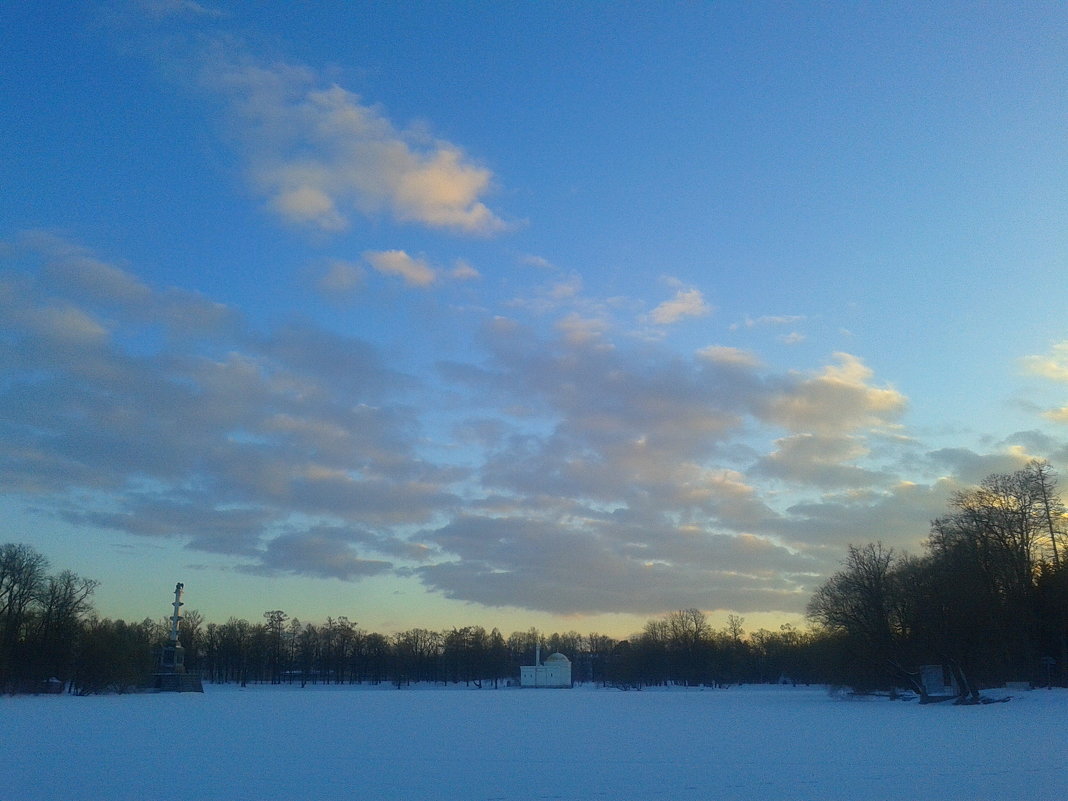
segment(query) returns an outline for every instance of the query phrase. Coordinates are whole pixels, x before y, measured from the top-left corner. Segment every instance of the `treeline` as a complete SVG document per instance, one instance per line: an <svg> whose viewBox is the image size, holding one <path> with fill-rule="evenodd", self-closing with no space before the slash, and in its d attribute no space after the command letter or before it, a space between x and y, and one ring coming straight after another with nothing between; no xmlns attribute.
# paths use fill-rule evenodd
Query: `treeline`
<svg viewBox="0 0 1068 801"><path fill-rule="evenodd" d="M811 617L831 639L833 660L824 667L832 680L858 688L903 686L927 696L916 666L928 664L944 666L947 679L963 699L978 700L978 689L1013 681L1064 684L1068 674L1068 557L1064 510L1049 463L1035 461L1016 473L991 475L977 488L954 495L949 514L934 520L920 556L899 553L878 543L850 547L844 567L818 589L807 608Z"/></svg>
<svg viewBox="0 0 1068 801"><path fill-rule="evenodd" d="M905 686L925 696L919 666L942 665L963 696L977 697L979 688L1014 681L1067 683L1068 677L1068 549L1064 511L1051 467L1034 461L1021 471L990 476L979 487L953 496L949 514L934 521L922 554L913 557L876 544L850 547L843 568L818 588L808 607L813 627L744 632L742 619L732 615L724 629L714 629L700 610L685 608L648 622L642 631L623 641L602 634L515 632L509 635L475 626L436 631L418 628L389 635L366 631L344 616L308 624L272 609L255 622L232 617L224 623L206 622L197 610L187 611L179 630L187 667L213 683L391 683L399 687L418 682L498 686L518 679L520 666L532 664L536 653L562 652L571 660L573 681L629 688L670 684L713 686L757 682L832 683L864 690ZM67 571L49 574L47 559L27 545L0 545L0 692L40 692L59 685L77 693L122 692L145 685L157 667L159 650L170 629L166 618L135 623L97 618L89 602L97 583Z"/></svg>
<svg viewBox="0 0 1068 801"><path fill-rule="evenodd" d="M329 618L322 624L302 623L279 610L265 612L262 622L233 618L222 624L204 624L198 612L189 612L179 628L188 668L212 683L363 684L461 683L479 687L497 687L518 681L520 666L532 664L539 648L542 656L561 651L571 660L573 682L631 687L672 684L709 685L787 680L810 682L818 679L817 638L786 625L778 632L762 630L745 637L738 617L726 630L714 631L701 611L690 608L648 623L641 634L623 642L606 635L571 632L546 634L533 629L507 635L477 625L440 631L417 628L387 636L363 630L344 617ZM93 652L110 651L115 674L109 689L133 688L133 678L146 669L145 655L166 635L166 624L88 621L83 641ZM77 691L101 690L100 675L82 672L75 674Z"/></svg>
<svg viewBox="0 0 1068 801"><path fill-rule="evenodd" d="M641 633L622 641L606 635L571 632L546 634L533 629L508 635L476 625L439 631L417 628L389 635L366 631L345 617L329 618L321 624L304 623L280 610L268 610L258 622L232 617L224 623L205 622L198 610L187 610L178 630L187 668L212 683L393 684L399 687L417 682L452 683L495 687L518 680L521 665L533 664L536 654L564 653L571 661L573 681L630 687L671 684L720 685L740 682L819 681L820 637L785 626L776 632L761 630L746 636L740 618L732 616L728 627L717 632L699 610L688 608L649 622ZM170 629L168 618L135 622L97 617L89 602L97 583L67 571L49 575L47 559L28 545L0 545L0 692L45 692L62 687L78 694L131 691L149 684Z"/></svg>
<svg viewBox="0 0 1068 801"><path fill-rule="evenodd" d="M557 651L571 659L573 681L638 687L674 683L695 685L778 680L784 676L810 681L815 679L815 666L807 653L810 637L788 626L777 632L759 631L745 639L737 618L734 630L714 631L699 610L682 610L647 624L642 633L625 642L602 634L559 633L545 634L533 629L504 636L499 630L473 626L437 631L415 628L389 636L364 631L342 617L317 625L287 619L282 611L265 612L265 622L253 624L237 619L182 632L204 678L212 682L331 683L391 683L400 687L414 682L488 684L495 686L519 679L520 666L533 664L538 648L543 657Z"/></svg>

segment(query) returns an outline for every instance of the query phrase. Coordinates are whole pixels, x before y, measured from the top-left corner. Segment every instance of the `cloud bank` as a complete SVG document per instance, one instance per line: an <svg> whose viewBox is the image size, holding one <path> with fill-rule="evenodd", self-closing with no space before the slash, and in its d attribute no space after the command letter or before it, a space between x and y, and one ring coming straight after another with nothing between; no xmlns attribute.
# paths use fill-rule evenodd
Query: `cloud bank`
<svg viewBox="0 0 1068 801"><path fill-rule="evenodd" d="M561 613L626 612L653 614L678 607L799 612L819 578L833 568L847 542L880 538L889 544L917 544L953 490L990 472L1012 469L1031 456L1022 443L988 456L967 451L927 451L903 429L907 399L855 355L840 352L819 370L776 372L753 352L714 343L686 356L631 338L604 318L593 320L559 307L557 326L533 328L520 316L486 314L472 358L438 364L433 374L401 374L369 343L301 322L254 330L238 310L191 291L150 286L132 272L50 232L28 232L1 250L0 315L5 322L0 343L0 482L5 493L75 524L181 541L190 549L226 555L236 570L262 575L293 574L348 581L389 573L417 577L430 590L464 601ZM365 253L367 263L414 286L429 284L437 273L401 251ZM335 263L321 279L341 288L357 285L361 270L349 263ZM1046 377L1061 381L1061 347L1029 364ZM451 448L427 450L430 429ZM931 476L925 485L902 479L905 474Z"/></svg>

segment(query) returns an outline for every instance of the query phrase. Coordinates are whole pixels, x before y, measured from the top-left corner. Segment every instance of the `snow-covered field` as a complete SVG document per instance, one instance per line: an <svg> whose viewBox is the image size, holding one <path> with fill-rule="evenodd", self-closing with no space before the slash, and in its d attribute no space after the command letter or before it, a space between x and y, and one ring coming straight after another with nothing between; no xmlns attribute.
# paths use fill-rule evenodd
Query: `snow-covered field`
<svg viewBox="0 0 1068 801"><path fill-rule="evenodd" d="M1062 799L1068 794L1068 690L1020 692L1009 703L964 707L873 699L833 698L822 688L742 687L723 690L492 690L323 687L207 687L205 693L85 697L5 697L0 700L0 800L92 801L174 799L321 799L478 801L484 799L610 799L616 801L710 799Z"/></svg>

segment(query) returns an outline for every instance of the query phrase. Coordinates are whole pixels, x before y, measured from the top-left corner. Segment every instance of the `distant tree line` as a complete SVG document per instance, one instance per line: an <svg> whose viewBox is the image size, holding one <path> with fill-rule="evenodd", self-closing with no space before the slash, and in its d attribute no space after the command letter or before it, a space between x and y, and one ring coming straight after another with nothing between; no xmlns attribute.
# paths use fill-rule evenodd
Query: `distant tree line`
<svg viewBox="0 0 1068 801"><path fill-rule="evenodd" d="M633 688L664 684L709 685L782 680L819 681L818 638L787 625L775 632L761 630L745 637L741 618L732 616L726 629L714 631L701 611L687 608L649 622L640 634L622 641L603 634L545 633L532 629L504 636L499 630L473 626L436 631L415 628L389 635L365 631L346 617L328 618L322 624L304 623L280 610L267 610L256 623L233 616L224 623L205 622L198 610L187 610L178 631L187 667L212 683L389 684L401 687L420 682L498 687L518 679L521 665L533 664L539 648L543 656L559 651L571 659L573 681ZM47 559L28 545L0 545L0 692L43 692L56 685L78 694L132 691L149 684L170 629L168 618L130 622L97 617L89 602L97 583L67 571L49 575Z"/></svg>
<svg viewBox="0 0 1068 801"><path fill-rule="evenodd" d="M849 547L844 566L818 589L807 607L813 627L744 632L744 619L731 614L724 629L715 629L699 609L681 609L648 622L640 632L623 641L601 634L517 632L507 635L475 625L438 631L415 628L389 635L366 631L344 616L306 624L280 610L268 610L255 622L233 617L222 623L206 622L197 610L187 611L179 629L187 667L214 683L364 684L458 683L495 687L518 679L520 666L532 664L536 653L562 652L571 660L573 681L631 688L662 685L721 686L739 683L832 683L865 690L905 687L926 693L917 669L924 664L943 665L964 696L977 697L978 689L1012 680L1065 683L1068 678L1068 549L1064 512L1052 470L1046 462L1034 462L1016 473L990 476L980 486L953 496L950 513L934 521L922 555L910 556L876 544ZM170 629L167 618L130 623L97 617L89 602L97 583L66 570L51 575L47 559L28 545L0 545L0 692L39 692L58 685L76 693L123 692L145 685L158 665L158 652Z"/></svg>
<svg viewBox="0 0 1068 801"><path fill-rule="evenodd" d="M746 681L815 680L816 670L809 652L809 636L786 625L779 632L759 631L745 639L737 617L734 630L713 631L700 610L681 610L648 624L641 634L626 642L605 635L571 632L546 634L533 629L504 636L499 630L473 626L437 631L415 628L388 636L364 631L345 618L329 618L322 625L304 624L276 610L266 613L265 622L253 624L233 617L223 625L210 624L195 632L182 628L205 679L218 683L391 683L399 687L416 682L449 683L496 687L519 678L520 666L533 664L539 647L543 656L560 651L572 661L572 681L629 687L670 684L707 685Z"/></svg>
<svg viewBox="0 0 1068 801"><path fill-rule="evenodd" d="M518 679L520 666L533 664L539 648L543 657L558 651L571 659L573 681L630 687L672 684L703 685L790 680L814 681L817 674L812 637L788 625L776 632L762 630L745 637L739 617L724 631L714 631L701 611L689 608L648 623L641 634L624 642L603 634L558 633L546 634L534 629L504 635L497 629L469 626L436 631L417 627L388 636L363 630L344 617L329 618L322 624L302 623L279 610L266 611L262 623L233 618L222 624L182 621L181 637L187 652L186 663L211 683L312 683L391 683L399 688L414 683L461 683L477 687L498 686Z"/></svg>

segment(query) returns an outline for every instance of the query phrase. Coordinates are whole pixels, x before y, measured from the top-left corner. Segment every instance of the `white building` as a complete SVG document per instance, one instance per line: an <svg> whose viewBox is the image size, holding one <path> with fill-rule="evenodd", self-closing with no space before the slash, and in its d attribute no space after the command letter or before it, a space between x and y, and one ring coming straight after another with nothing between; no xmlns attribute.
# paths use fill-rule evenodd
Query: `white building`
<svg viewBox="0 0 1068 801"><path fill-rule="evenodd" d="M540 654L540 647L537 647L534 665L521 667L521 687L528 687L568 688L572 686L571 671L571 664L569 659L561 653L554 653L547 657L544 664L541 663Z"/></svg>

